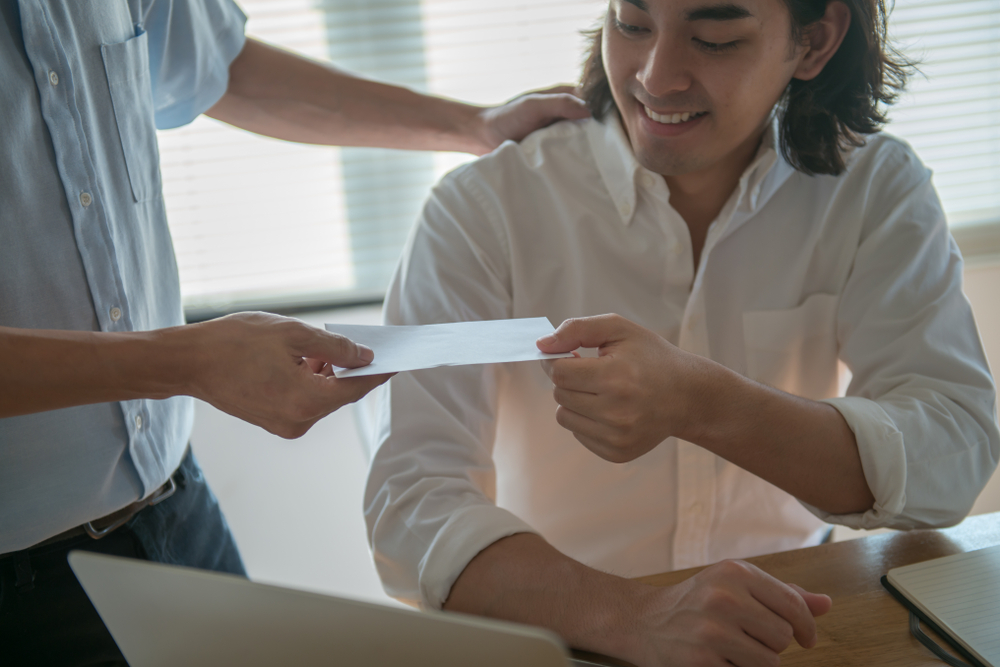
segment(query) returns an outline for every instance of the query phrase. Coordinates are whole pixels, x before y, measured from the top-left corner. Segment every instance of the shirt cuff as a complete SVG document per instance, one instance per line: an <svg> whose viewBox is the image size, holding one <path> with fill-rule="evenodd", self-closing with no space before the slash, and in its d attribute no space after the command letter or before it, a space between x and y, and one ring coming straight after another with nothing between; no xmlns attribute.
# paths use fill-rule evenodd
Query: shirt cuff
<svg viewBox="0 0 1000 667"><path fill-rule="evenodd" d="M476 505L457 510L438 533L420 563L419 570L420 606L426 609L440 609L446 600L454 583L471 560L490 545L505 537L520 533L538 533L534 529L510 512L492 505Z"/></svg>
<svg viewBox="0 0 1000 667"><path fill-rule="evenodd" d="M873 507L864 513L837 515L830 514L804 503L805 507L822 520L858 529L869 529L891 526L895 518L902 514L906 501L907 464L903 436L885 411L875 401L858 397L840 397L822 400L839 411L855 435L865 478L875 499Z"/></svg>

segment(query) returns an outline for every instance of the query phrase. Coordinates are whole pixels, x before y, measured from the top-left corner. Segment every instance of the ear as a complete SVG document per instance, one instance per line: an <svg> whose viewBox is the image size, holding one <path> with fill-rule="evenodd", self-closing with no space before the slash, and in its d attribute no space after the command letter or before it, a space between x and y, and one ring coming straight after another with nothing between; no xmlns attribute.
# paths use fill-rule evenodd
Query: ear
<svg viewBox="0 0 1000 667"><path fill-rule="evenodd" d="M839 48L850 26L851 18L850 10L841 0L831 0L827 3L824 16L806 28L804 38L804 45L807 49L794 73L793 77L802 80L811 80L817 76Z"/></svg>

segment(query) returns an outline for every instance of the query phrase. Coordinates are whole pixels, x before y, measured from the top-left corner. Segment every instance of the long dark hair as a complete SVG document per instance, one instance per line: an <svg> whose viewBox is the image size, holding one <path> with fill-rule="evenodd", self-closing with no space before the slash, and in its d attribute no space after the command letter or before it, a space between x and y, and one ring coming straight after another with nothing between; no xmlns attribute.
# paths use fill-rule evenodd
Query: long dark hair
<svg viewBox="0 0 1000 667"><path fill-rule="evenodd" d="M843 42L819 75L808 81L792 79L779 104L779 144L783 155L796 169L808 174L839 174L845 169L845 150L864 145L866 135L876 132L888 121L883 107L895 102L915 64L905 58L888 43L886 32L887 14L883 0L843 0L850 10L851 22ZM594 117L602 120L615 105L601 55L602 27L589 32L591 47L583 69L581 90ZM791 13L793 39L800 41L808 27L824 16L828 0L783 0Z"/></svg>

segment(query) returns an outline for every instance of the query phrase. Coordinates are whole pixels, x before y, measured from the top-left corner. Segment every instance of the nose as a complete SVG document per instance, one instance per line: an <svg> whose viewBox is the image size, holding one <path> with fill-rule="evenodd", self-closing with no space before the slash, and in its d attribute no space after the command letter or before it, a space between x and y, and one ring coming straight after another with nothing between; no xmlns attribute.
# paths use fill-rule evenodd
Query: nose
<svg viewBox="0 0 1000 667"><path fill-rule="evenodd" d="M685 51L673 36L662 33L645 55L645 61L637 73L637 80L654 99L671 94L688 90L692 84L692 78Z"/></svg>

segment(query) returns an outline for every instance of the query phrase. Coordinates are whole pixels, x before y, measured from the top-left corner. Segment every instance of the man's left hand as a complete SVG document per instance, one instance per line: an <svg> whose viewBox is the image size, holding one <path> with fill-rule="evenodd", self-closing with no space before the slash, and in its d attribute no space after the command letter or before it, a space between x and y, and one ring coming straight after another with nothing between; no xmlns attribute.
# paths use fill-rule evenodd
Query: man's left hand
<svg viewBox="0 0 1000 667"><path fill-rule="evenodd" d="M494 149L506 140L520 141L530 133L561 120L583 119L591 114L585 102L574 94L575 90L572 86L564 85L547 89L525 93L501 105L483 109L480 115L483 122L485 153Z"/></svg>
<svg viewBox="0 0 1000 667"><path fill-rule="evenodd" d="M572 352L581 347L599 348L598 358L575 357L545 361L542 366L555 385L554 397L559 406L555 417L559 424L573 433L577 440L600 457L609 461L621 463L633 460L648 452L669 436L683 436L690 424L695 423L705 399L699 372L708 363L705 359L681 350L653 332L614 314L567 320L551 335L539 339L537 348L546 353Z"/></svg>

